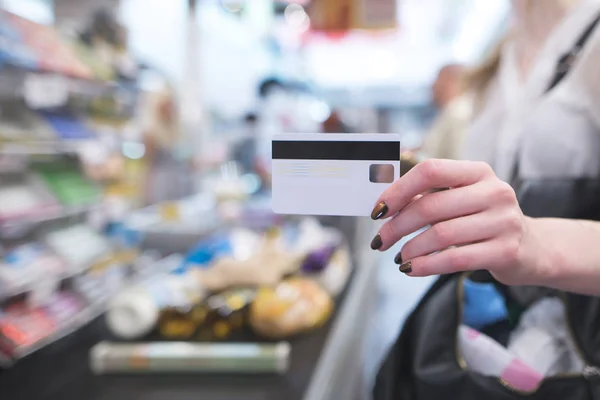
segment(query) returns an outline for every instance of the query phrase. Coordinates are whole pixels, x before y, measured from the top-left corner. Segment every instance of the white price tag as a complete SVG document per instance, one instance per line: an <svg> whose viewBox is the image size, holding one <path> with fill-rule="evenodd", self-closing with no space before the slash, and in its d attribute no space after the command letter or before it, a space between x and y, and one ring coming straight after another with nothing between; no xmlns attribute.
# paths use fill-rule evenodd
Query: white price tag
<svg viewBox="0 0 600 400"><path fill-rule="evenodd" d="M68 88L68 82L67 78L59 75L30 73L26 77L24 84L24 95L26 103L32 108L41 108L58 107L67 103L69 91Z"/></svg>
<svg viewBox="0 0 600 400"><path fill-rule="evenodd" d="M29 304L35 307L47 305L53 299L54 295L58 290L60 285L60 281L54 277L41 277L35 284L32 288L31 292L28 298Z"/></svg>

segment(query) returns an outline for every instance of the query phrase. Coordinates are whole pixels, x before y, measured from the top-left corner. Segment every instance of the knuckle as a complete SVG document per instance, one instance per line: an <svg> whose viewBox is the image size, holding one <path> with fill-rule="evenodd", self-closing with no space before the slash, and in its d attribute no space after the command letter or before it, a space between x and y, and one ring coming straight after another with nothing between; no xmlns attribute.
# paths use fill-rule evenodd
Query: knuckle
<svg viewBox="0 0 600 400"><path fill-rule="evenodd" d="M493 188L490 192L491 198L494 202L504 204L512 204L517 202L516 194L513 188L507 183L500 180L497 180L494 184Z"/></svg>
<svg viewBox="0 0 600 400"><path fill-rule="evenodd" d="M428 159L417 165L418 170L423 179L424 179L428 182L432 182L436 181L437 177L439 176L440 166L438 161L434 159Z"/></svg>
<svg viewBox="0 0 600 400"><path fill-rule="evenodd" d="M448 261L449 265L453 271L463 270L464 269L468 269L472 262L471 258L468 253L464 252L461 248L455 248L457 249L445 250L448 251Z"/></svg>
<svg viewBox="0 0 600 400"><path fill-rule="evenodd" d="M440 202L439 197L434 194L431 194L423 198L415 204L415 212L417 216L421 219L421 222L426 222L428 223L435 219L435 213L439 210L442 205Z"/></svg>
<svg viewBox="0 0 600 400"><path fill-rule="evenodd" d="M487 176L495 175L494 174L493 170L491 167L488 163L481 161L477 161L473 163L480 172L481 170L482 175Z"/></svg>
<svg viewBox="0 0 600 400"><path fill-rule="evenodd" d="M515 239L505 241L502 245L501 253L503 258L503 261L507 264L512 264L518 260L520 248L520 241Z"/></svg>
<svg viewBox="0 0 600 400"><path fill-rule="evenodd" d="M394 225L395 225L396 220L394 217L393 219L387 222L381 230L381 234L385 246L386 242L393 241L396 237L396 229Z"/></svg>
<svg viewBox="0 0 600 400"><path fill-rule="evenodd" d="M506 229L510 232L519 233L522 231L523 227L523 218L521 214L521 213L514 211L509 213L508 212L508 216L505 219L505 223Z"/></svg>
<svg viewBox="0 0 600 400"><path fill-rule="evenodd" d="M453 243L453 232L451 228L448 224L441 223L437 224L430 228L432 234L434 238L435 243L441 248L445 248L451 246Z"/></svg>

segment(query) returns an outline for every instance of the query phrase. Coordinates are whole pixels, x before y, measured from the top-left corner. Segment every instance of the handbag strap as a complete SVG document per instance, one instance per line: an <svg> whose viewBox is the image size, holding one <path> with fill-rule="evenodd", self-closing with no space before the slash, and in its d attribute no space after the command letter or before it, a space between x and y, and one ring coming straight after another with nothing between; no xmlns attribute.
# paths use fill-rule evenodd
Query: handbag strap
<svg viewBox="0 0 600 400"><path fill-rule="evenodd" d="M588 26L586 29L581 35L575 44L572 49L559 58L555 70L554 76L545 93L548 93L564 79L570 71L575 62L600 21L600 13Z"/></svg>
<svg viewBox="0 0 600 400"><path fill-rule="evenodd" d="M600 14L598 14L582 33L572 48L560 57L557 63L553 77L545 91L544 94L546 94L554 88L568 75L584 47L592 35L595 29L600 22ZM511 176L511 184L516 191L521 184L519 178L519 162L517 156Z"/></svg>

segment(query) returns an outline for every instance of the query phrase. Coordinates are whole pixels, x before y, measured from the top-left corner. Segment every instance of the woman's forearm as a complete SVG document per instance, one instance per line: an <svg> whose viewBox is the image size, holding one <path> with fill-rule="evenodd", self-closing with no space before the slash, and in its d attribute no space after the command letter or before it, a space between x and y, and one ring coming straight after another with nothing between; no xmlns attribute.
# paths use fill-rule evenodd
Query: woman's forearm
<svg viewBox="0 0 600 400"><path fill-rule="evenodd" d="M527 243L523 243L524 253L522 263L533 263L539 272L540 279L539 284L571 292L594 295L600 295L600 222L547 218L528 219L528 234L526 239Z"/></svg>

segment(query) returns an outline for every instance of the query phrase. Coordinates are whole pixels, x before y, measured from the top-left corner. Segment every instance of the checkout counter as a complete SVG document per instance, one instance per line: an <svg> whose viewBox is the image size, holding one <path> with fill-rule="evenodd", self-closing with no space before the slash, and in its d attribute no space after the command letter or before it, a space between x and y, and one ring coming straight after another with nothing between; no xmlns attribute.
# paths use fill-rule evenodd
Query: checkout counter
<svg viewBox="0 0 600 400"><path fill-rule="evenodd" d="M351 244L354 272L333 316L326 325L313 332L291 339L290 369L284 375L230 375L218 374L97 376L92 373L89 364L89 351L97 343L111 338L102 316L82 329L39 351L20 361L10 369L0 371L0 394L1 399L54 400L161 400L165 399L250 400L316 400L359 399L366 392L363 383L364 349L371 317L376 298L376 271L380 254L371 250L368 243L376 232L376 225L367 218L340 217L322 221L340 229Z"/></svg>

